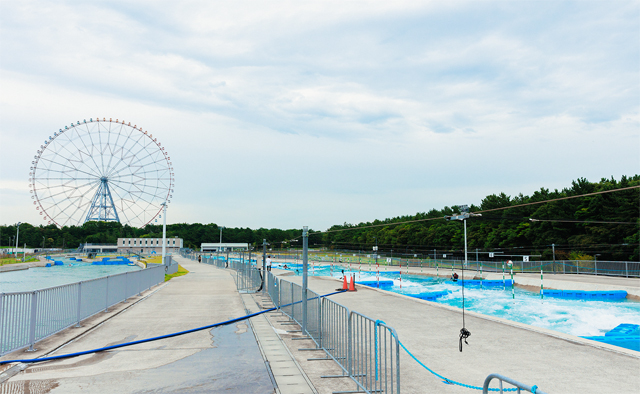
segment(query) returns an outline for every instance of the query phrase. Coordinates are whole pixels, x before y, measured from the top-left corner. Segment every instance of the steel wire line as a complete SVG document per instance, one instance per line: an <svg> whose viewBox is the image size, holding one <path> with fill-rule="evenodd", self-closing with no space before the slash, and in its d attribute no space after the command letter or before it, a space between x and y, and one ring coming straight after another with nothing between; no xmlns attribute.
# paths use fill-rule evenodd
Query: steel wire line
<svg viewBox="0 0 640 394"><path fill-rule="evenodd" d="M549 200L540 201L521 204L505 207L496 208L471 212L474 213L480 213L491 212L515 208L527 206L553 202L557 201L591 196L628 190L636 189L640 188L640 185L623 188L608 190L572 196L568 196ZM387 227L404 224L430 221L435 220L442 220L443 218L438 217L436 218L432 218L418 219L400 222L388 223L364 226L356 226L343 229L327 230L323 231L309 232L309 236L316 234L323 234L371 228L382 227ZM289 241L300 239L301 235L290 240Z"/></svg>

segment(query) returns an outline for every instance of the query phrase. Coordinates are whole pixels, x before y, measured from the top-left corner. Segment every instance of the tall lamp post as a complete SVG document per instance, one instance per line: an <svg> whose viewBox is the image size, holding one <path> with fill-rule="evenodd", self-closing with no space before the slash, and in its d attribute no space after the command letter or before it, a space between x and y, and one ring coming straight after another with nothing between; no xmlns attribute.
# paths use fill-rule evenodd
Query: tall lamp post
<svg viewBox="0 0 640 394"><path fill-rule="evenodd" d="M15 256L17 260L18 249L19 237L19 227L21 224L21 222L18 222L17 225L16 246L15 247Z"/></svg>
<svg viewBox="0 0 640 394"><path fill-rule="evenodd" d="M221 226L223 227L220 227L220 234L219 249L223 248L222 247L222 230L226 227Z"/></svg>
<svg viewBox="0 0 640 394"><path fill-rule="evenodd" d="M464 267L466 267L468 263L467 250L467 239L466 220L471 217L483 216L480 214L469 213L469 207L466 205L459 205L457 206L461 213L457 215L445 216L445 219L450 221L453 220L462 220L464 225L464 236L465 258Z"/></svg>

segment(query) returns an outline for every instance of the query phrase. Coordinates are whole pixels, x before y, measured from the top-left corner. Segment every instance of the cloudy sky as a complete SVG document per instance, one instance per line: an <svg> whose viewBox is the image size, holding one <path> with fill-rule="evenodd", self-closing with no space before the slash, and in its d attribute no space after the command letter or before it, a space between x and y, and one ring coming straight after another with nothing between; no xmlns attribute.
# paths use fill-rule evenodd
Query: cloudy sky
<svg viewBox="0 0 640 394"><path fill-rule="evenodd" d="M98 117L125 119L153 133L169 151L175 170L176 183L167 222L202 222L227 226L325 229L333 224L353 223L422 212L447 205L479 203L488 193L529 194L540 188L562 188L581 176L595 182L604 177L638 174L640 167L640 3L636 1L267 1L2 1L0 7L0 223L42 223L30 199L28 181L30 164L42 140L74 121Z"/></svg>

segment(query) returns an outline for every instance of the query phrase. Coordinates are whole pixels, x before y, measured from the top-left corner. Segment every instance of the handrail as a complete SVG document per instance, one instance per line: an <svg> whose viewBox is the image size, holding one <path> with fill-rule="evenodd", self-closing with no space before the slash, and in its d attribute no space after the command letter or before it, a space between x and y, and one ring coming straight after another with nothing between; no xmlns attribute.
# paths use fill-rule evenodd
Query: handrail
<svg viewBox="0 0 640 394"><path fill-rule="evenodd" d="M485 380L483 386L483 394L488 394L490 381L494 379L498 379L500 384L499 392L503 394L502 382L505 382L517 387L517 392L520 393L520 390L525 390L534 394L546 394L546 393L538 389L536 385L532 386L527 385L514 380L505 376L497 374L489 374Z"/></svg>

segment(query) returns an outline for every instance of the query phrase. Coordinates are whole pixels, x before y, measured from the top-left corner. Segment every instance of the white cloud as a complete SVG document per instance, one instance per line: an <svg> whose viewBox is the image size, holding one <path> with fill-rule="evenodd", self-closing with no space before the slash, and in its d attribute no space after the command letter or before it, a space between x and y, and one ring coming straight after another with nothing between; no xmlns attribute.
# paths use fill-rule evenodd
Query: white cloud
<svg viewBox="0 0 640 394"><path fill-rule="evenodd" d="M476 203L492 192L529 193L540 187L563 187L578 177L597 178L637 173L640 123L638 114L640 55L637 33L640 22L637 2L368 2L72 2L0 2L0 118L0 143L13 147L0 156L0 222L23 221L35 215L25 192L8 186L26 182L29 164L41 140L67 123L92 117L124 118L149 130L167 147L176 170L176 192L172 201L174 221L220 222L226 225L324 228L334 224L409 214L456 203Z"/></svg>

